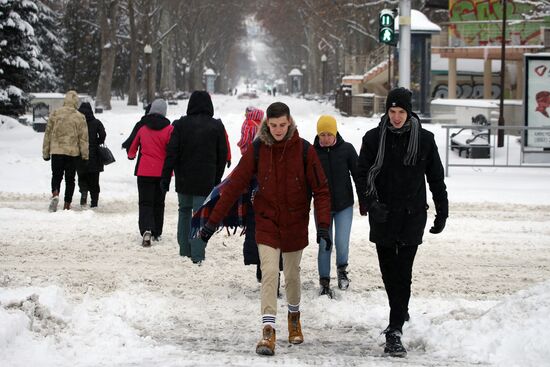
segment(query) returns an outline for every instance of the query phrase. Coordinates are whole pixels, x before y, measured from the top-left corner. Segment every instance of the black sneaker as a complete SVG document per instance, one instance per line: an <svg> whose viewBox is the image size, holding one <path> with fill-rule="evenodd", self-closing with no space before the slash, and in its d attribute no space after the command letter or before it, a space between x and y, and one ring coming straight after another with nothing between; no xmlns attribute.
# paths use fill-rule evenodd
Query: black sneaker
<svg viewBox="0 0 550 367"><path fill-rule="evenodd" d="M337 271L338 283L338 287L340 290L344 290L348 289L350 281L347 275L349 273L346 271L347 265L345 265L343 266L338 267Z"/></svg>
<svg viewBox="0 0 550 367"><path fill-rule="evenodd" d="M321 296L326 295L331 299L335 298L334 297L334 294L331 288L330 287L330 278L320 278L320 290L319 295Z"/></svg>
<svg viewBox="0 0 550 367"><path fill-rule="evenodd" d="M142 244L143 247L149 247L151 246L151 242L152 236L151 231L145 231L143 235Z"/></svg>
<svg viewBox="0 0 550 367"><path fill-rule="evenodd" d="M402 334L399 330L395 329L389 329L391 330L386 329L385 333L386 341L384 352L386 354L393 357L404 357L408 354L406 350L402 344L401 339Z"/></svg>

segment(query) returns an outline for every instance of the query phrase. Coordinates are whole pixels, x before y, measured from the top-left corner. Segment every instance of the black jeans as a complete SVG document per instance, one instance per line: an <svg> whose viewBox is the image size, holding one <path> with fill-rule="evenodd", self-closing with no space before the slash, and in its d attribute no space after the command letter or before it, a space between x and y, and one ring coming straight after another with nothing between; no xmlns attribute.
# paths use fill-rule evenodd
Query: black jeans
<svg viewBox="0 0 550 367"><path fill-rule="evenodd" d="M153 236L157 237L162 234L163 226L165 202L165 193L163 193L160 187L160 177L142 177L138 176L137 180L139 199L139 226L140 234L143 235L145 231L151 231Z"/></svg>
<svg viewBox="0 0 550 367"><path fill-rule="evenodd" d="M51 157L51 168L52 172L51 187L52 193L55 191L60 192L61 182L65 176L65 185L64 202L71 203L75 187L75 180L76 168L79 158L66 155L52 154Z"/></svg>
<svg viewBox="0 0 550 367"><path fill-rule="evenodd" d="M418 246L400 246L396 244L393 246L385 246L378 244L376 246L381 274L390 305L389 328L401 331L407 314L411 290L412 276L412 269Z"/></svg>
<svg viewBox="0 0 550 367"><path fill-rule="evenodd" d="M80 193L88 192L93 193L100 193L99 178L100 172L98 171L96 172L88 171L88 166L84 161L80 160L77 167L78 183Z"/></svg>

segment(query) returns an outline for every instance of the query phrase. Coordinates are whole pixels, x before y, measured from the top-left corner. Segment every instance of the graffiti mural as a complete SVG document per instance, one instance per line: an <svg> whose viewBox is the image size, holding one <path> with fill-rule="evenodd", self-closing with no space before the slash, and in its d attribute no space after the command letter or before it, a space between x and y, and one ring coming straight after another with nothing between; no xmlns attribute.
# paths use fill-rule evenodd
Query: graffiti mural
<svg viewBox="0 0 550 367"><path fill-rule="evenodd" d="M503 6L501 0L450 0L450 8L449 12L450 18L449 34L451 46L472 46L501 45L502 35ZM507 1L506 20L517 20L517 22L507 23L505 39L507 44L514 45L533 45L541 43L541 26L550 22L539 20L525 21L523 14L533 13L534 7L533 2L527 2Z"/></svg>
<svg viewBox="0 0 550 367"><path fill-rule="evenodd" d="M461 99L483 99L483 84L473 83L464 83L460 84L458 83L456 87L456 98ZM435 86L432 95L433 98L439 98L448 99L448 85L445 83L440 83ZM496 99L500 98L501 89L499 84L492 84L491 91L491 99Z"/></svg>

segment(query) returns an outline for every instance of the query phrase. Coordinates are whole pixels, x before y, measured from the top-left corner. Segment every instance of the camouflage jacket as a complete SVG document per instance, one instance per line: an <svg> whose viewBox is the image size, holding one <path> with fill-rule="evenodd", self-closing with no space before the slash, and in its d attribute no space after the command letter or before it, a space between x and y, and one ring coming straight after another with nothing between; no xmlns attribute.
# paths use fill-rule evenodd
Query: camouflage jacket
<svg viewBox="0 0 550 367"><path fill-rule="evenodd" d="M65 96L64 105L50 114L46 128L43 143L43 159L49 159L51 154L58 154L76 157L81 156L83 160L88 160L89 156L88 137L87 124L84 115L77 111L78 101L78 94L74 91L68 91Z"/></svg>

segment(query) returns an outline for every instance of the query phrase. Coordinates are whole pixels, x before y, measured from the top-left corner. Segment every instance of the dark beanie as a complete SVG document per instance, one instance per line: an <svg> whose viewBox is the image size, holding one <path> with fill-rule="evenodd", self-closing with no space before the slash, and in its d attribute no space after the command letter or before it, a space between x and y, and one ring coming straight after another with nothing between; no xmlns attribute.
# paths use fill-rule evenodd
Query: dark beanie
<svg viewBox="0 0 550 367"><path fill-rule="evenodd" d="M390 91L387 97L386 104L386 115L391 107L398 107L402 108L407 112L408 116L411 116L412 110L412 92L404 87L398 87Z"/></svg>

